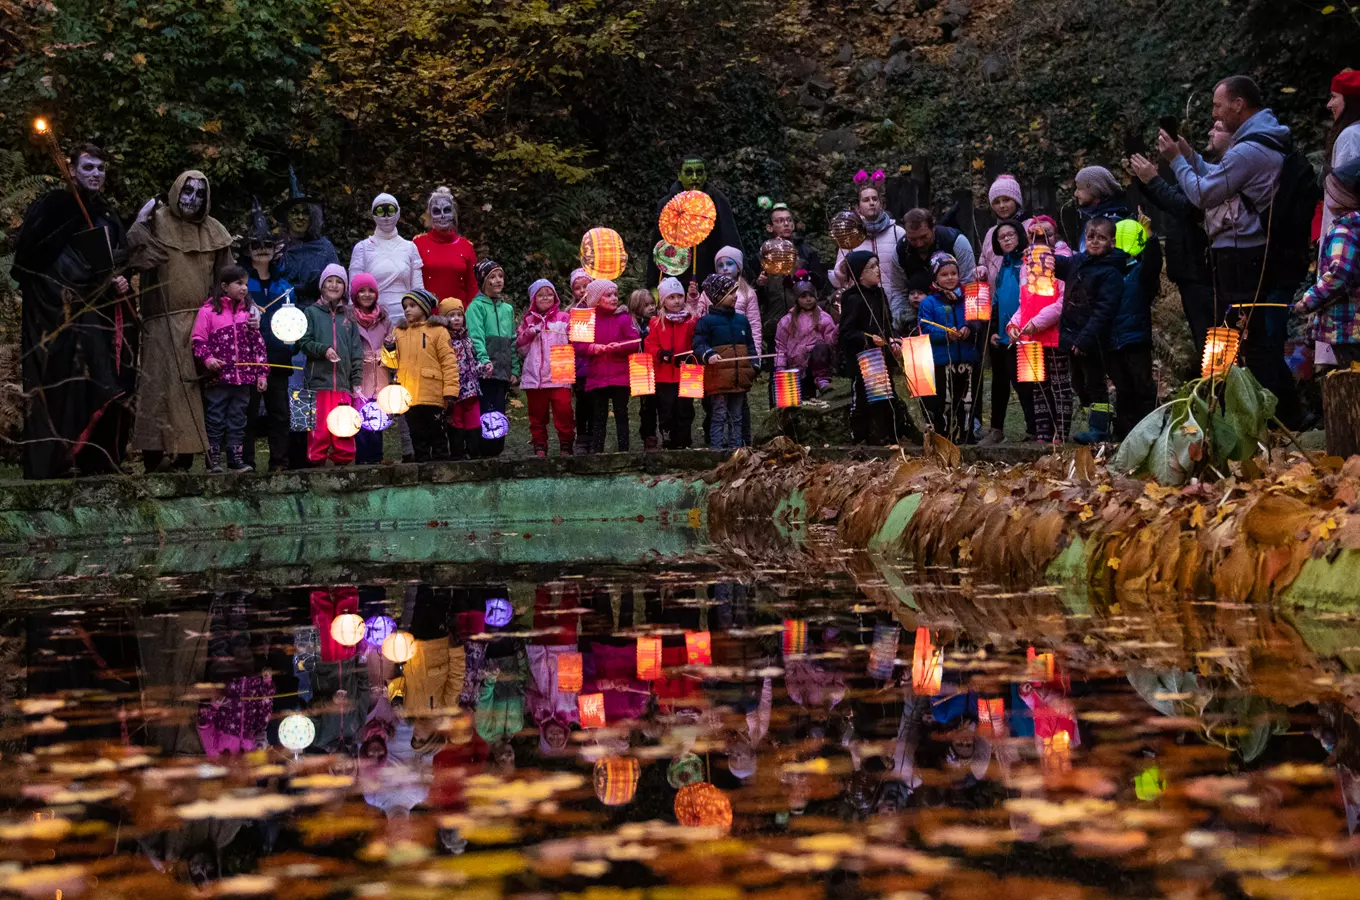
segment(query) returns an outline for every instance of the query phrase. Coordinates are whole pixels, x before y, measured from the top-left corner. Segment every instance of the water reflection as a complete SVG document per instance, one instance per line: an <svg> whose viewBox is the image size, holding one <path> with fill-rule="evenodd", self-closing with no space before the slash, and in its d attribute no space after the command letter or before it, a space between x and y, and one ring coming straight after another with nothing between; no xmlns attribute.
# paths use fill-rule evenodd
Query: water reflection
<svg viewBox="0 0 1360 900"><path fill-rule="evenodd" d="M674 900L670 887L728 898L772 892L841 897L1109 896L1190 898L1360 896L1352 879L1360 805L1360 731L1353 666L1360 640L1357 620L1155 597L1117 602L1052 589L1015 595L939 572L927 578L826 547L813 570L676 565L667 569L558 570L538 581L475 578L185 594L151 603L110 596L17 613L0 637L5 673L0 885L24 896L175 896L199 891L282 896L421 896L452 888L487 896L565 894L605 885Z"/></svg>

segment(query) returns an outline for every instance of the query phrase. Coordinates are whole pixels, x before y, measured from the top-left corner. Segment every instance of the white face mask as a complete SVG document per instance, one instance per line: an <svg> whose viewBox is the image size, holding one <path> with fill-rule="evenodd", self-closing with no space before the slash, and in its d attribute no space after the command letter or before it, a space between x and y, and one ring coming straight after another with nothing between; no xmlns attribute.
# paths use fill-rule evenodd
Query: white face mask
<svg viewBox="0 0 1360 900"><path fill-rule="evenodd" d="M400 207L394 203L388 201L384 201L374 205L372 212L372 217L375 223L377 233L388 237L395 234L400 215Z"/></svg>
<svg viewBox="0 0 1360 900"><path fill-rule="evenodd" d="M184 184L178 199L180 212L187 218L197 217L203 210L207 195L207 183L203 179L189 178Z"/></svg>
<svg viewBox="0 0 1360 900"><path fill-rule="evenodd" d="M106 179L107 167L105 162L88 155L81 155L75 166L74 173L75 179L80 186L92 192L98 192L102 191Z"/></svg>
<svg viewBox="0 0 1360 900"><path fill-rule="evenodd" d="M455 218L454 205L448 197L436 197L430 204L429 213L431 223L434 229L441 231L452 231L455 225Z"/></svg>

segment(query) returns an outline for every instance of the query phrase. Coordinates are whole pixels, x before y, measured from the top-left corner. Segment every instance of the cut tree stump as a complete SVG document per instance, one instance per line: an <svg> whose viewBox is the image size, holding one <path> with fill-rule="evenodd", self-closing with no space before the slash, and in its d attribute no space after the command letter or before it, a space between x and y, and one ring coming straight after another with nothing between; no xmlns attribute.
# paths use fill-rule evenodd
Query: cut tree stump
<svg viewBox="0 0 1360 900"><path fill-rule="evenodd" d="M1324 377L1322 385L1322 398L1325 426L1325 445L1327 454L1344 458L1360 453L1360 369L1339 369Z"/></svg>

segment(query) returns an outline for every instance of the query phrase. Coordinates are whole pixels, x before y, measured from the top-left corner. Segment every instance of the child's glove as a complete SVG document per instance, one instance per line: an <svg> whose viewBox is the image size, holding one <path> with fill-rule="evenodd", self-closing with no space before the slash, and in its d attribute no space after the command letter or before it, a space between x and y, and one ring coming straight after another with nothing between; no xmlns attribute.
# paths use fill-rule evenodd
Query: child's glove
<svg viewBox="0 0 1360 900"><path fill-rule="evenodd" d="M267 388L267 377L263 376L256 379L256 391L263 393Z"/></svg>
<svg viewBox="0 0 1360 900"><path fill-rule="evenodd" d="M759 361L752 361L752 367L754 372L757 377L761 374L761 365Z"/></svg>
<svg viewBox="0 0 1360 900"><path fill-rule="evenodd" d="M658 354L659 361L664 364L672 364L674 361L674 355L671 351L661 350Z"/></svg>
<svg viewBox="0 0 1360 900"><path fill-rule="evenodd" d="M390 338L384 342L383 347L390 352L394 352L397 346L395 340Z"/></svg>

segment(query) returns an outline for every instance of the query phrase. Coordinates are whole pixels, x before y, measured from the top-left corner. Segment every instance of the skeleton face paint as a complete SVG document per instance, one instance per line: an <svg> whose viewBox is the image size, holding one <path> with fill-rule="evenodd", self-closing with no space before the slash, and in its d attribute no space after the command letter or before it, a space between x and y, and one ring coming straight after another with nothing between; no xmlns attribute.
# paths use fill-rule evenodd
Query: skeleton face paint
<svg viewBox="0 0 1360 900"><path fill-rule="evenodd" d="M202 213L207 196L207 184L205 180L196 178L190 178L185 181L178 199L179 208L182 215L188 218L193 218L198 216Z"/></svg>
<svg viewBox="0 0 1360 900"><path fill-rule="evenodd" d="M104 161L88 155L82 154L77 161L73 173L76 181L82 187L92 192L101 192L104 186L107 170L107 166Z"/></svg>
<svg viewBox="0 0 1360 900"><path fill-rule="evenodd" d="M456 212L452 199L446 196L436 196L430 201L429 212L430 220L433 228L440 231L449 232L455 229L457 222Z"/></svg>
<svg viewBox="0 0 1360 900"><path fill-rule="evenodd" d="M296 238L304 238L310 228L311 220L311 211L306 204L299 203L290 208L287 215L287 224L291 235Z"/></svg>
<svg viewBox="0 0 1360 900"><path fill-rule="evenodd" d="M703 159L695 157L684 160L678 175L678 179L683 187L687 190L701 190L706 182L706 165Z"/></svg>

